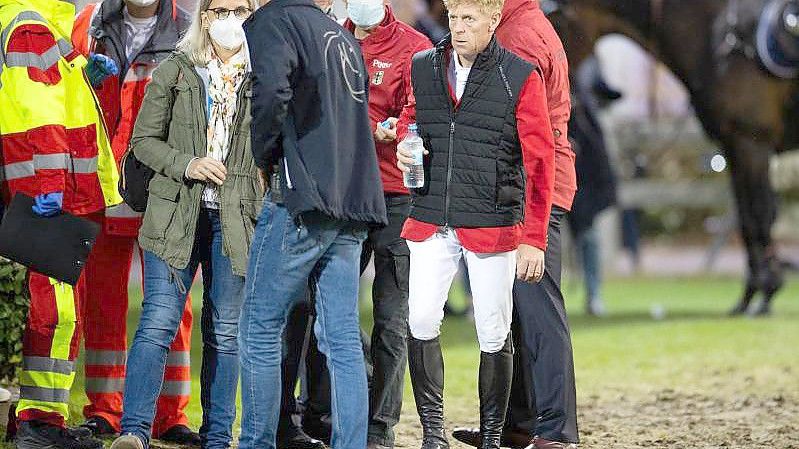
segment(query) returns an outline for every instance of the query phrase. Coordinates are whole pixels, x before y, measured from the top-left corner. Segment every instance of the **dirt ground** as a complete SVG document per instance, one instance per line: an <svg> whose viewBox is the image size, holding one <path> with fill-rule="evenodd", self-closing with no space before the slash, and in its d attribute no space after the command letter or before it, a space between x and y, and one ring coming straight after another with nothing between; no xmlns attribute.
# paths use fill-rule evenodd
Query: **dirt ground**
<svg viewBox="0 0 799 449"><path fill-rule="evenodd" d="M769 396L748 395L717 397L710 395L680 393L673 390L663 390L648 398L630 398L620 395L612 401L595 397L579 401L579 421L581 437L580 449L636 449L640 448L673 449L762 449L799 449L799 396L788 396L780 394ZM398 447L414 448L418 447L421 430L412 411L403 411L402 421L398 427ZM476 417L468 414L468 406L463 404L449 408L448 431L457 425L477 425ZM468 447L450 439L454 448L464 449ZM452 417L463 416L465 420L455 423Z"/></svg>

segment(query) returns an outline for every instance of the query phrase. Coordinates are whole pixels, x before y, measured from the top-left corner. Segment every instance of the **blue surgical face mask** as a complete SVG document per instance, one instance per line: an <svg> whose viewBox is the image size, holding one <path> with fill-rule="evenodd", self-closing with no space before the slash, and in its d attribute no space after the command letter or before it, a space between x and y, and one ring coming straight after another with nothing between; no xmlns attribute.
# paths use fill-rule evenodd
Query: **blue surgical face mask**
<svg viewBox="0 0 799 449"><path fill-rule="evenodd" d="M385 11L382 0L349 0L347 6L348 15L351 21L359 28L367 29L375 26L382 22L384 17Z"/></svg>

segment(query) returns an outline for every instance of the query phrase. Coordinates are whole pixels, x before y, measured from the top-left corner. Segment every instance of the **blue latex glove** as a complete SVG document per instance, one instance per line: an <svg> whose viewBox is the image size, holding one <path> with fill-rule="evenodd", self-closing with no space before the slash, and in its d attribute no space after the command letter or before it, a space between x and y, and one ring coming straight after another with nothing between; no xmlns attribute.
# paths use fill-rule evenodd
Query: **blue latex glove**
<svg viewBox="0 0 799 449"><path fill-rule="evenodd" d="M93 87L99 87L105 79L112 75L119 75L119 68L114 60L102 54L91 53L89 56L88 63L85 69L88 78Z"/></svg>
<svg viewBox="0 0 799 449"><path fill-rule="evenodd" d="M63 205L63 192L55 192L51 193L37 195L34 199L34 205L32 208L33 212L38 215L44 217L51 217L57 215L61 212Z"/></svg>

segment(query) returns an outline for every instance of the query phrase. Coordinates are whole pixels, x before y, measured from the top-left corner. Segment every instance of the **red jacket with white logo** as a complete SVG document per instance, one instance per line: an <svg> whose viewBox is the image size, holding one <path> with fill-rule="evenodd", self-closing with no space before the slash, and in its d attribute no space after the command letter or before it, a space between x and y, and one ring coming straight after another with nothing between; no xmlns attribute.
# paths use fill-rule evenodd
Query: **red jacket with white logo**
<svg viewBox="0 0 799 449"><path fill-rule="evenodd" d="M567 210L571 208L577 185L575 170L575 157L567 137L567 126L570 115L569 71L567 58L561 41L552 25L540 8L538 0L505 0L502 12L502 19L496 31L496 38L503 47L537 66L543 75L551 124L555 140L555 173L553 197L553 204Z"/></svg>
<svg viewBox="0 0 799 449"><path fill-rule="evenodd" d="M403 22L396 20L389 6L387 6L384 21L366 38L359 41L370 78L369 103L369 114L372 130L376 128L377 124L391 117L399 117L398 135L404 135L408 125L415 122L415 101L412 90L411 77L411 65L413 54L433 47L428 38ZM396 142L388 143L375 142L384 190L387 194L408 194L408 190L404 187L402 173L397 167L396 148L400 138ZM355 25L348 19L343 26L354 33Z"/></svg>
<svg viewBox="0 0 799 449"><path fill-rule="evenodd" d="M87 5L77 16L71 39L76 50L88 57L90 53L100 53L112 58L123 73L119 76L111 76L95 89L109 132L113 151L118 164L127 149L136 119L144 97L145 89L151 78L151 74L158 64L173 52L180 37L189 24L188 15L177 7L176 2L164 2L158 14L152 36L139 53L129 63L125 52L125 30L122 0L105 0L99 3ZM106 231L115 235L137 236L142 217L124 203L106 210Z"/></svg>

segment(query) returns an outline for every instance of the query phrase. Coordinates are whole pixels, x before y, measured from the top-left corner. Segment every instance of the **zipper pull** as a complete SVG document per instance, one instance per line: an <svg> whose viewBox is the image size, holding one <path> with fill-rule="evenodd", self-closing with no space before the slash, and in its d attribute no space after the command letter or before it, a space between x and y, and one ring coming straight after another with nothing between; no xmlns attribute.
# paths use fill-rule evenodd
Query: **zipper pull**
<svg viewBox="0 0 799 449"><path fill-rule="evenodd" d="M452 121L450 127L450 133L451 135L454 134L455 127L455 123L456 122Z"/></svg>

